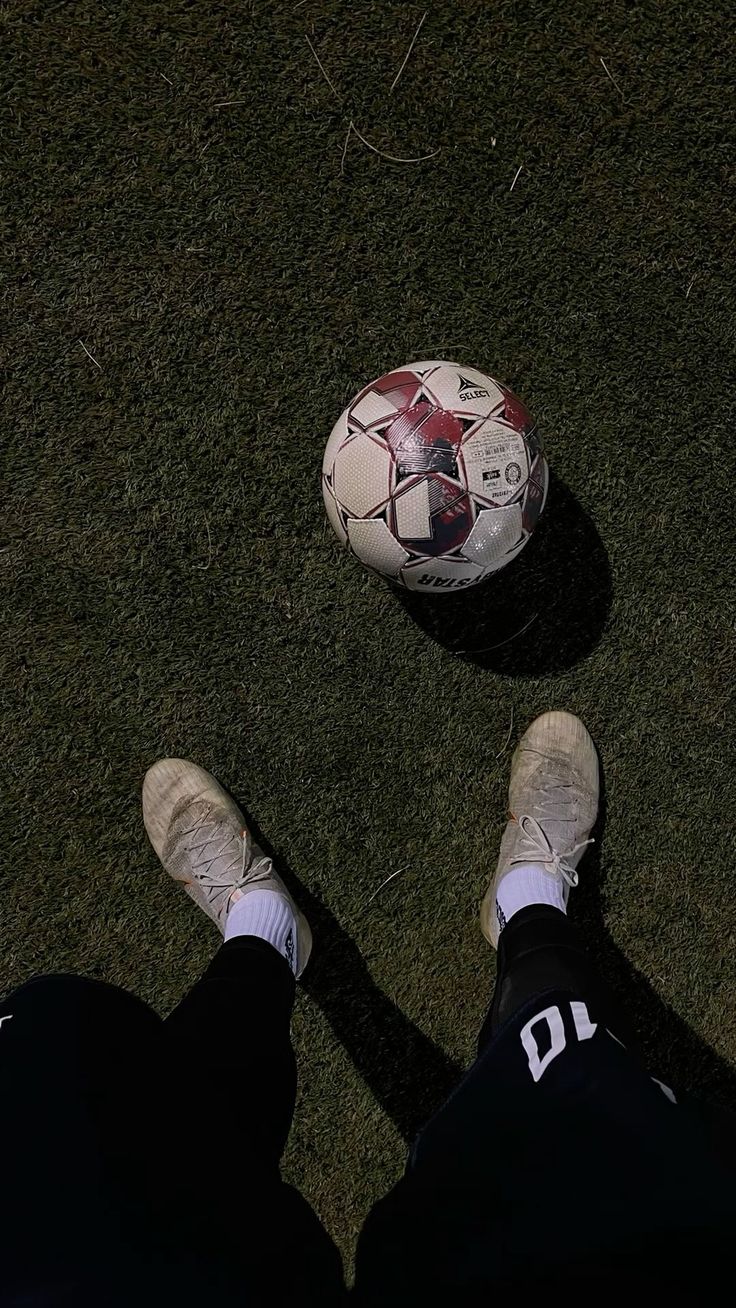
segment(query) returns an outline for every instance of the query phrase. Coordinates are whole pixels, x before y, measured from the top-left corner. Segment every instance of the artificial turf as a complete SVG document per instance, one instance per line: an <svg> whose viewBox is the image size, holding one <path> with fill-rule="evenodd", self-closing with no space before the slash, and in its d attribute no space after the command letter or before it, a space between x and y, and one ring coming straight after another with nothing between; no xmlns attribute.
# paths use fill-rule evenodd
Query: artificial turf
<svg viewBox="0 0 736 1308"><path fill-rule="evenodd" d="M732 571L733 423L726 402L734 338L727 194L733 182L727 6L690 1L433 3L395 91L389 91L424 6L346 0L232 4L203 0L116 4L16 2L1 13L4 303L3 777L0 957L5 988L43 970L77 970L127 986L164 1012L186 991L210 957L218 936L158 867L141 826L139 795L144 769L163 753L193 757L234 790L302 891L317 928L316 955L294 1018L302 1088L285 1173L302 1187L348 1255L366 1208L402 1170L406 1142L470 1057L494 972L476 912L503 824L510 746L525 723L551 705L579 712L597 740L605 774L606 824L574 905L603 969L638 1023L653 1071L715 1097L735 1101L732 665L728 650ZM484 591L431 605L401 599L342 552L325 523L318 483L323 444L342 405L372 375L417 358L447 357L486 370L517 389L540 421L555 478L546 516L527 552ZM350 120L377 149L423 163L390 162L346 133ZM308 36L337 92L321 76Z"/></svg>

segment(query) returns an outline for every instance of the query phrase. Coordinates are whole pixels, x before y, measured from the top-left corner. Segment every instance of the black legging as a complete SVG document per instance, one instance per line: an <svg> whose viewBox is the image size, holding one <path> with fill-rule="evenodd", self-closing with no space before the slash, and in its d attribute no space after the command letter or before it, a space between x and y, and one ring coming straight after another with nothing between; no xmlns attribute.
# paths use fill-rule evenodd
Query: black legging
<svg viewBox="0 0 736 1308"><path fill-rule="evenodd" d="M262 940L244 936L224 943L202 978L165 1022L134 997L104 983L63 976L33 980L0 1004L0 1120L3 1132L0 1196L0 1304L33 1306L186 1305L336 1304L344 1297L340 1261L329 1238L301 1196L280 1181L279 1162L294 1110L296 1075L289 1030L295 983L285 959ZM724 1273L721 1244L725 1207L734 1222L733 1185L709 1155L706 1138L623 1048L628 1039L573 926L556 909L539 906L516 914L502 932L495 997L481 1034L477 1062L415 1143L404 1180L373 1210L359 1243L355 1297L367 1305L486 1302L498 1286L581 1274L642 1276L641 1239L657 1267L677 1261L676 1277L705 1262Z"/></svg>
<svg viewBox="0 0 736 1308"><path fill-rule="evenodd" d="M601 979L578 930L565 915L555 908L544 905L533 905L515 914L501 933L497 958L497 976L493 999L479 1037L478 1048L482 1050L499 1028L532 999L546 990L567 990L584 996L606 1015L607 1023L630 1049L634 1043L634 1034Z"/></svg>
<svg viewBox="0 0 736 1308"><path fill-rule="evenodd" d="M255 937L236 937L221 946L204 975L165 1021L124 990L70 975L33 979L0 1004L0 1118L3 1134L0 1198L0 1303L39 1306L173 1304L217 1305L295 1302L331 1305L341 1296L342 1272L335 1248L302 1196L279 1180L279 1164L295 1105L296 1067L289 1034L295 987L290 967L271 945Z"/></svg>
<svg viewBox="0 0 736 1308"><path fill-rule="evenodd" d="M704 1286L704 1273L731 1286L731 1245L736 1222L735 1175L714 1156L712 1132L699 1114L674 1103L672 1091L651 1078L632 1045L627 1023L601 980L575 926L556 908L537 904L514 914L500 935L495 993L478 1041L478 1057L454 1093L418 1136L404 1177L372 1211L359 1240L356 1277L359 1303L387 1308L425 1302L486 1305L505 1289L530 1297L574 1293L578 1281L625 1289Z"/></svg>

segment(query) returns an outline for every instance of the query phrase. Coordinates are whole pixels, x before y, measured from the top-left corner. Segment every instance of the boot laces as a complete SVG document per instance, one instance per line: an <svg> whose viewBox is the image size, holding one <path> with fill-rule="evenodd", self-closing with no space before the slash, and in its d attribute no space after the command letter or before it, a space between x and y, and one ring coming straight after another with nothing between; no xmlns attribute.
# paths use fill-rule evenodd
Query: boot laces
<svg viewBox="0 0 736 1308"><path fill-rule="evenodd" d="M272 860L264 855L253 860L250 867L246 869L246 861L248 850L247 831L243 830L237 836L225 829L219 817L212 815L212 805L207 805L193 825L181 834L191 837L187 844L193 874L197 881L214 901L224 893L230 898L235 890L241 890L248 884L268 879L272 870Z"/></svg>
<svg viewBox="0 0 736 1308"><path fill-rule="evenodd" d="M517 820L524 839L524 852L509 860L513 866L530 862L540 862L550 875L559 877L571 888L576 887L579 881L577 870L569 860L578 852L594 842L592 837L578 843L563 854L556 850L539 821L529 814L521 814ZM547 772L541 784L538 806L541 810L559 808L560 798L551 792L573 788L571 783L562 781L553 773Z"/></svg>

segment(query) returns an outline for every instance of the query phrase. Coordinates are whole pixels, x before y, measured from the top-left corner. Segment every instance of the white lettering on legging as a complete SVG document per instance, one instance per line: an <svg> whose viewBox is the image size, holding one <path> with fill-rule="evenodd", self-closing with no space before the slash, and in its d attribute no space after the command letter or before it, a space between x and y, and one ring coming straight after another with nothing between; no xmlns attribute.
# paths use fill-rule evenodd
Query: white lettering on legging
<svg viewBox="0 0 736 1308"><path fill-rule="evenodd" d="M538 1082L549 1065L566 1047L566 1038L563 1020L558 1006L554 1005L542 1011L525 1024L521 1032L521 1041L528 1058L529 1068L534 1081ZM581 1001L572 1001L570 1005L575 1032L580 1043L593 1037L598 1025L591 1022L586 1005ZM534 1027L544 1020L547 1024L551 1046L540 1060L539 1047L534 1034Z"/></svg>
<svg viewBox="0 0 736 1308"><path fill-rule="evenodd" d="M586 1005L581 1001L572 1001L570 1005L576 1032L579 1041L590 1039L594 1034L597 1028L597 1024L591 1023Z"/></svg>
<svg viewBox="0 0 736 1308"><path fill-rule="evenodd" d="M658 1085L664 1094L673 1104L677 1105L677 1099L672 1089L655 1077L652 1077L653 1082Z"/></svg>
<svg viewBox="0 0 736 1308"><path fill-rule="evenodd" d="M534 1081L538 1082L548 1066L566 1047L565 1030L558 1006L551 1006L535 1016L521 1030L521 1041L528 1058L529 1068ZM547 1052L540 1061L538 1045L532 1030L539 1022L547 1022L551 1044Z"/></svg>
<svg viewBox="0 0 736 1308"><path fill-rule="evenodd" d="M2 1024L7 1021L12 1019L13 1015L9 1014L0 1018L0 1027L2 1027Z"/></svg>

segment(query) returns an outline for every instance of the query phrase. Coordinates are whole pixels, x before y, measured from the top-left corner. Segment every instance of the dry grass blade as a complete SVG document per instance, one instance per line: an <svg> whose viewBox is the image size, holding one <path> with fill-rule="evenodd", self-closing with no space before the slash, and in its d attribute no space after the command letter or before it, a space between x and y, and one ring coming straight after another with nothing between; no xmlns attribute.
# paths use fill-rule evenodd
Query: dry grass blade
<svg viewBox="0 0 736 1308"><path fill-rule="evenodd" d="M423 25L426 19L428 11L424 11L407 51L403 61L391 85L389 94L393 92L401 76L408 61Z"/></svg>
<svg viewBox="0 0 736 1308"><path fill-rule="evenodd" d="M511 636L496 644L478 649L463 648L453 651L459 655L478 655L494 651L501 648L515 640L522 634L528 630L539 615L536 612L522 627Z"/></svg>
<svg viewBox="0 0 736 1308"><path fill-rule="evenodd" d="M346 158L351 134L353 130L353 122L351 118L348 127L341 158L341 169L340 167L341 174L344 174Z"/></svg>
<svg viewBox="0 0 736 1308"><path fill-rule="evenodd" d="M327 73L309 36L305 34L305 38L323 76L336 98L341 102L341 97L334 84Z"/></svg>
<svg viewBox="0 0 736 1308"><path fill-rule="evenodd" d="M90 352L87 348L83 341L80 338L78 343L82 346L85 353L88 357L95 365L99 370L102 370L99 363Z"/></svg>
<svg viewBox="0 0 736 1308"><path fill-rule="evenodd" d="M352 130L361 142L369 149L381 157L392 162L413 164L422 162L432 158L440 153L440 149L435 150L427 154L417 157L406 158L394 156L377 148L368 141L358 130L353 123Z"/></svg>
<svg viewBox="0 0 736 1308"><path fill-rule="evenodd" d="M608 68L604 59L600 56L600 62L603 67L606 74L623 101L625 101L625 97L623 92Z"/></svg>
<svg viewBox="0 0 736 1308"><path fill-rule="evenodd" d="M373 901L380 891L394 879L403 872L407 870L408 866L407 864L405 867L398 869L387 877L377 888L371 895L367 901L365 907L367 908Z"/></svg>
<svg viewBox="0 0 736 1308"><path fill-rule="evenodd" d="M501 648L514 640L527 631L538 617L538 613L535 613L520 629L507 639L495 645L489 647L483 652L489 652Z"/></svg>
<svg viewBox="0 0 736 1308"><path fill-rule="evenodd" d="M518 168L513 180L510 188L510 192L512 192L523 169L523 164Z"/></svg>
<svg viewBox="0 0 736 1308"><path fill-rule="evenodd" d="M510 742L513 730L514 720L514 709L512 704L511 710L511 714L509 727L506 739L501 749L497 754L494 761L497 761L506 751Z"/></svg>

